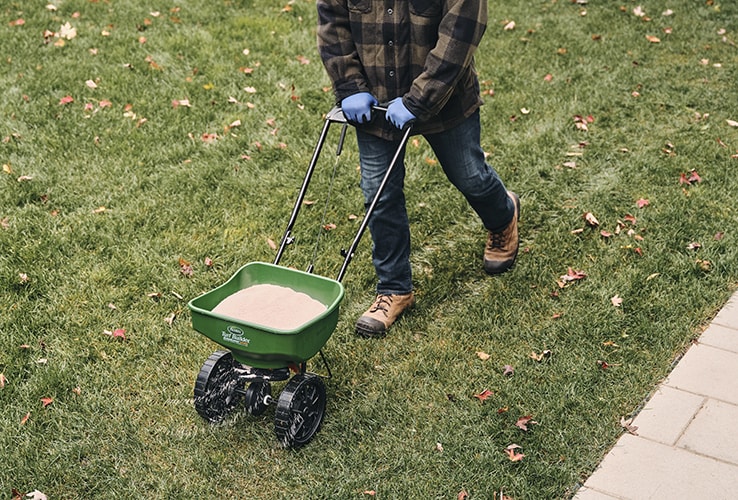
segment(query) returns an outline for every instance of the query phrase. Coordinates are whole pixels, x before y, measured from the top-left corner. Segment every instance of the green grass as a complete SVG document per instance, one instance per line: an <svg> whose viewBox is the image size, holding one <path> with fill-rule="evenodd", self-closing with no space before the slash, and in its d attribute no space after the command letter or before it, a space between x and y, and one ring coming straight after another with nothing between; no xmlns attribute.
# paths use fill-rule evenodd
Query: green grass
<svg viewBox="0 0 738 500"><path fill-rule="evenodd" d="M490 2L490 25L476 60L487 102L482 109L483 145L505 182L522 196L522 251L514 271L491 279L480 270L484 231L459 194L447 184L423 140L409 147L407 184L418 304L379 342L354 337L352 324L372 299L374 280L366 237L347 274L339 324L324 350L331 363L326 421L314 440L299 452L280 449L274 436L271 410L263 418L240 414L220 426L205 425L192 406L192 389L200 366L217 346L191 329L186 301L226 281L243 263L274 260L268 240L279 241L332 97L316 51L314 2L299 0L288 5L264 1L177 2L177 7L142 5L138 2L65 0L54 10L17 1L0 7L0 165L0 291L0 374L0 496L39 490L53 498L367 498L370 489L380 498L455 498L462 489L472 498L490 498L501 491L515 499L570 497L621 434L620 417L632 415L732 293L738 280L738 216L735 206L738 131L725 120L737 120L738 7L729 2L646 2L647 20L632 13L638 2ZM338 227L322 238L315 272L333 278L359 222L348 217L362 214L354 139L349 137L326 217ZM303 210L283 264L304 268L310 260L334 160L328 145L308 198L317 202ZM42 36L69 22L78 34L60 46ZM557 282L570 266L588 276L561 289ZM503 450L512 443L522 446L523 461L511 462ZM679 176L696 169L703 182L680 186ZM514 423L525 414L539 422L524 433ZM574 115L594 117L586 132L575 127ZM600 228L587 227L582 216L590 211L600 220ZM190 278L180 273L180 258L193 263ZM530 355L548 349L552 357L537 363ZM473 396L486 388L495 393L483 403ZM104 333L125 328L125 342ZM501 374L505 364L516 368L511 378ZM203 134L218 134L214 143L203 142ZM325 373L317 359L309 369ZM187 98L192 107L171 105Z"/></svg>

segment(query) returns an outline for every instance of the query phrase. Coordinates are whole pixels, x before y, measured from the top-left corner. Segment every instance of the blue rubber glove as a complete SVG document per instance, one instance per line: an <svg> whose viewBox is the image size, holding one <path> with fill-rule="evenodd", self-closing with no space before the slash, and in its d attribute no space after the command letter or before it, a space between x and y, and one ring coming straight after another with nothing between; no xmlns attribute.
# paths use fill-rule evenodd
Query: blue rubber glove
<svg viewBox="0 0 738 500"><path fill-rule="evenodd" d="M361 92L345 98L341 102L341 106L344 116L351 122L361 124L371 121L372 106L379 104L374 96L367 92Z"/></svg>
<svg viewBox="0 0 738 500"><path fill-rule="evenodd" d="M403 103L402 98L400 97L393 100L388 104L386 114L386 119L392 123L397 128L402 130L408 123L413 121L416 119L415 115L408 110Z"/></svg>

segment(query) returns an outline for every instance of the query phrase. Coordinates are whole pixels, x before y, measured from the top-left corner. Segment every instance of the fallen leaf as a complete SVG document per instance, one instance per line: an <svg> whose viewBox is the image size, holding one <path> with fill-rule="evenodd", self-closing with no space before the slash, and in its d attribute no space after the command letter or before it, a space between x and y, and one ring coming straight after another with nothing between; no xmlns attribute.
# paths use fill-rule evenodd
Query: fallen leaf
<svg viewBox="0 0 738 500"><path fill-rule="evenodd" d="M620 422L621 427L622 427L629 433L633 435L638 435L637 431L638 427L632 425L633 418L625 419L625 417L621 417Z"/></svg>
<svg viewBox="0 0 738 500"><path fill-rule="evenodd" d="M566 283L583 279L587 277L586 273L580 270L574 270L573 268L569 267L566 275L562 275L560 278L562 282Z"/></svg>
<svg viewBox="0 0 738 500"><path fill-rule="evenodd" d="M31 415L31 413L29 412L21 419L20 424L21 425L25 425L29 419Z"/></svg>
<svg viewBox="0 0 738 500"><path fill-rule="evenodd" d="M649 200L642 198L640 198L640 199L636 201L636 206L637 204L638 208L643 208L649 205L650 204Z"/></svg>
<svg viewBox="0 0 738 500"><path fill-rule="evenodd" d="M610 299L613 306L618 307L620 307L622 304L623 300L624 299L620 298L617 294Z"/></svg>
<svg viewBox="0 0 738 500"><path fill-rule="evenodd" d="M372 496L372 497L376 496L376 491L374 490L366 490L362 493L365 495Z"/></svg>
<svg viewBox="0 0 738 500"><path fill-rule="evenodd" d="M485 361L489 359L490 357L490 355L482 351L477 351L476 353L477 357L483 361Z"/></svg>
<svg viewBox="0 0 738 500"><path fill-rule="evenodd" d="M659 43L661 42L660 38L651 35L647 35L646 38L650 43Z"/></svg>
<svg viewBox="0 0 738 500"><path fill-rule="evenodd" d="M468 500L469 496L469 494L465 491L467 490L461 490L457 495L457 500Z"/></svg>
<svg viewBox="0 0 738 500"><path fill-rule="evenodd" d="M583 216L586 222L589 226L595 227L599 226L599 222L595 216L590 212L586 212Z"/></svg>
<svg viewBox="0 0 738 500"><path fill-rule="evenodd" d="M525 455L516 451L516 450L522 448L516 444L511 444L505 448L505 452L510 460L514 462L521 461Z"/></svg>
<svg viewBox="0 0 738 500"><path fill-rule="evenodd" d="M553 352L547 349L543 351L539 354L535 352L530 353L530 358L536 360L534 361L540 362L547 359L551 357L552 353Z"/></svg>
<svg viewBox="0 0 738 500"><path fill-rule="evenodd" d="M532 419L532 415L525 415L527 416L522 416L516 421L515 426L519 428L524 431L528 431L528 425L538 424L539 423L533 420Z"/></svg>
<svg viewBox="0 0 738 500"><path fill-rule="evenodd" d="M516 25L515 21L509 21L504 25L503 30L507 31L511 31L515 29Z"/></svg>
<svg viewBox="0 0 738 500"><path fill-rule="evenodd" d="M53 403L53 398L49 397L44 397L40 399L44 408L48 406Z"/></svg>
<svg viewBox="0 0 738 500"><path fill-rule="evenodd" d="M3 373L0 373L0 389L3 389L5 386L7 382L7 378L5 377Z"/></svg>
<svg viewBox="0 0 738 500"><path fill-rule="evenodd" d="M597 365L603 370L607 370L611 365L606 362L602 360L597 360Z"/></svg>
<svg viewBox="0 0 738 500"><path fill-rule="evenodd" d="M181 274L185 276L186 277L191 277L194 273L194 271L191 265L191 263L186 260L180 257L179 262L180 270Z"/></svg>
<svg viewBox="0 0 738 500"><path fill-rule="evenodd" d="M512 376L514 373L514 367L510 365L505 365L503 368L503 375L506 376Z"/></svg>
<svg viewBox="0 0 738 500"><path fill-rule="evenodd" d="M275 250L277 249L277 245L276 244L271 238L267 238L267 243L269 247L273 250Z"/></svg>
<svg viewBox="0 0 738 500"><path fill-rule="evenodd" d="M71 40L77 36L77 32L75 28L71 26L72 25L68 22L61 26L59 33L59 37L67 40Z"/></svg>
<svg viewBox="0 0 738 500"><path fill-rule="evenodd" d="M176 313L173 312L169 314L164 320L170 327L172 326L176 317Z"/></svg>
<svg viewBox="0 0 738 500"><path fill-rule="evenodd" d="M177 100L172 100L171 104L173 108L178 108L179 106L191 108L191 104L189 100L190 99L181 99Z"/></svg>
<svg viewBox="0 0 738 500"><path fill-rule="evenodd" d="M689 250L695 250L695 251L701 248L703 246L698 242L691 242L685 247Z"/></svg>
<svg viewBox="0 0 738 500"><path fill-rule="evenodd" d="M213 267L213 260L209 257L205 257L204 261L204 265L209 268Z"/></svg>
<svg viewBox="0 0 738 500"><path fill-rule="evenodd" d="M479 399L479 400L483 402L484 401L494 394L493 392L487 389L486 389L478 394L476 394L473 396Z"/></svg>
<svg viewBox="0 0 738 500"><path fill-rule="evenodd" d="M443 450L444 452L442 444L439 442L437 442L435 448L435 450L442 454Z"/></svg>
<svg viewBox="0 0 738 500"><path fill-rule="evenodd" d="M727 119L726 121L729 126L734 127L738 127L738 121L734 121L734 120Z"/></svg>

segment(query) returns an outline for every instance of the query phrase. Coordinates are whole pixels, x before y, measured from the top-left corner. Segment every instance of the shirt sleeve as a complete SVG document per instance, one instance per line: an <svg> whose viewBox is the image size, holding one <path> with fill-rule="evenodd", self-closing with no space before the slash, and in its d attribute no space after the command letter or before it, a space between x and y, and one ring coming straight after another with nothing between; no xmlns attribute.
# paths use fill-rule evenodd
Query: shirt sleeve
<svg viewBox="0 0 738 500"><path fill-rule="evenodd" d="M361 92L371 92L352 36L347 0L317 0L318 20L317 38L319 54L329 77L333 84L335 94L338 102L351 95Z"/></svg>
<svg viewBox="0 0 738 500"><path fill-rule="evenodd" d="M407 108L421 121L437 114L449 100L457 83L467 71L473 71L473 55L481 40L487 26L487 0L446 0L446 7L439 25L437 42L426 58L424 70L413 82L410 91L404 96L403 101Z"/></svg>

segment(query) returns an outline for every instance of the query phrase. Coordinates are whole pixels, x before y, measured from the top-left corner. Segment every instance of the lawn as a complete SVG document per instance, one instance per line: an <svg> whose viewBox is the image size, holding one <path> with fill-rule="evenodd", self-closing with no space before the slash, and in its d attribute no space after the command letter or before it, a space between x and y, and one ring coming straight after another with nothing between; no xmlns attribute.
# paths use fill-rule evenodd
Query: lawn
<svg viewBox="0 0 738 500"><path fill-rule="evenodd" d="M299 450L283 450L274 434L273 408L257 418L241 410L219 425L204 423L193 407L193 387L201 365L218 346L192 329L187 302L223 283L248 261L272 262L333 96L315 47L314 1L138 2L134 0L62 0L50 3L11 1L0 7L0 291L0 498L14 498L36 490L51 498L495 498L570 498L624 431L620 421L636 414L643 402L734 291L738 282L738 213L736 206L738 151L738 4L723 0L490 2L488 30L475 59L484 97L482 142L490 162L522 200L521 252L514 270L493 279L481 270L484 230L461 196L449 186L426 143L418 137L407 148L407 196L413 234L413 264L418 304L380 341L355 337L353 323L373 299L374 279L367 234L346 274L338 325L324 350L331 368L325 422L312 441ZM282 263L334 278L363 215L355 140L350 132L342 156L333 155L338 131L332 131ZM318 357L307 368L324 376L327 372Z"/></svg>

